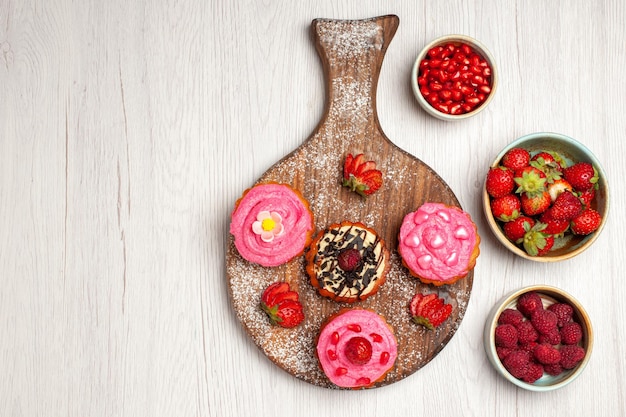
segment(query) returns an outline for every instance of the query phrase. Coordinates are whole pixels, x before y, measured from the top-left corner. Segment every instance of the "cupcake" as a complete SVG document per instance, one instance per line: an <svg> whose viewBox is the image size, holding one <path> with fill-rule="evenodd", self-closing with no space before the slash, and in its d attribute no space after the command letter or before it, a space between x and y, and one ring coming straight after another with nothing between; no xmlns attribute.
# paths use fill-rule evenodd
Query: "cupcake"
<svg viewBox="0 0 626 417"><path fill-rule="evenodd" d="M393 330L383 317L373 311L365 309L346 309L330 317L322 327L317 340L316 351L320 366L325 374L332 383L340 387L354 389L371 387L375 383L384 379L386 375L394 366L397 356L397 341Z"/></svg>
<svg viewBox="0 0 626 417"><path fill-rule="evenodd" d="M468 214L459 208L438 203L425 203L417 211L407 214L402 221L399 236L398 251L402 258L402 262L412 275L418 278L424 283L438 285L451 284L464 277L474 268L479 252L479 246L480 238L475 225Z"/></svg>
<svg viewBox="0 0 626 417"><path fill-rule="evenodd" d="M345 302L350 303L363 300L375 294L386 279L386 275L390 267L390 255L383 240L379 237L375 231L360 223L345 221L340 224L333 224L318 234L310 244L305 256L307 261L306 269L312 285L316 288L321 295L338 302Z"/></svg>
<svg viewBox="0 0 626 417"><path fill-rule="evenodd" d="M308 202L298 191L285 184L271 183L257 185L245 191L241 198L237 201L231 217L230 232L234 238L234 243L240 255L249 262L256 263L266 267L274 267L285 263L302 254L309 243L314 229L313 215Z"/></svg>

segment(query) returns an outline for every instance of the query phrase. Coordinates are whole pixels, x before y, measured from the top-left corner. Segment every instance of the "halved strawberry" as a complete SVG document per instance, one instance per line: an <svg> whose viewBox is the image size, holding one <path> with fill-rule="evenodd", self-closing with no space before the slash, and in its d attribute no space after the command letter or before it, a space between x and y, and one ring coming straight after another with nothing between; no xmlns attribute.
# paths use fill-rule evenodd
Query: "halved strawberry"
<svg viewBox="0 0 626 417"><path fill-rule="evenodd" d="M382 186L383 180L381 171L376 169L376 163L373 161L366 161L363 154L359 154L355 156L348 154L344 162L343 173L343 180L342 185L356 192L361 196L366 197L374 193Z"/></svg>
<svg viewBox="0 0 626 417"><path fill-rule="evenodd" d="M261 302L269 306L273 305L272 301L276 296L278 294L286 292L290 290L290 285L286 282L282 282L278 281L271 284L265 289L261 297Z"/></svg>
<svg viewBox="0 0 626 417"><path fill-rule="evenodd" d="M560 193L561 194L563 191L568 190L572 191L574 189L569 182L562 178L560 178L555 180L547 185L548 192L550 193L551 200L554 202Z"/></svg>
<svg viewBox="0 0 626 417"><path fill-rule="evenodd" d="M410 311L413 321L418 324L422 325L431 330L433 330L446 320L450 315L452 311L452 307L450 304L446 304L443 299L436 294L432 293L425 295L417 292L413 297L410 303Z"/></svg>
<svg viewBox="0 0 626 417"><path fill-rule="evenodd" d="M261 297L260 307L268 316L271 323L283 327L295 327L303 321L304 317L302 304L299 301L299 295L296 291L292 291L288 283L284 282L275 282L265 289Z"/></svg>
<svg viewBox="0 0 626 417"><path fill-rule="evenodd" d="M268 315L272 324L287 328L291 328L300 324L304 319L303 306L299 301L285 300L280 303L264 310Z"/></svg>

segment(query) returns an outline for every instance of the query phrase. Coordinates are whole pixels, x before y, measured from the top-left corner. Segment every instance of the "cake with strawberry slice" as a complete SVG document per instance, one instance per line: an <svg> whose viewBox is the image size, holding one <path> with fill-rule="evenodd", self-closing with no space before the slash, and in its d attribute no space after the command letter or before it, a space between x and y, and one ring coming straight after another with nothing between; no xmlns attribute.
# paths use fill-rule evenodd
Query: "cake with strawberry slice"
<svg viewBox="0 0 626 417"><path fill-rule="evenodd" d="M425 283L437 285L451 284L464 277L474 268L479 252L479 246L480 238L477 232L477 228L468 214L459 208L438 203L429 202L424 204L417 210L406 215L403 220L399 234L398 251L402 258L403 265L407 267L410 273Z"/></svg>
<svg viewBox="0 0 626 417"><path fill-rule="evenodd" d="M368 309L345 309L330 317L322 326L317 341L316 351L320 366L325 374L332 383L340 387L355 389L371 387L375 383L384 379L386 375L394 366L397 356L397 341L393 330L383 317Z"/></svg>
<svg viewBox="0 0 626 417"><path fill-rule="evenodd" d="M264 183L255 186L245 191L241 198L237 201L231 217L230 232L234 238L234 243L240 255L248 261L268 267L274 267L285 263L304 252L304 248L309 244L314 228L313 216L308 202L299 192L287 184L269 183Z"/></svg>
<svg viewBox="0 0 626 417"><path fill-rule="evenodd" d="M348 303L363 300L375 294L386 279L386 275L390 267L390 254L382 238L372 229L359 222L344 221L340 224L333 224L318 233L309 246L305 255L307 263L306 269L312 285L317 288L320 294L335 301Z"/></svg>

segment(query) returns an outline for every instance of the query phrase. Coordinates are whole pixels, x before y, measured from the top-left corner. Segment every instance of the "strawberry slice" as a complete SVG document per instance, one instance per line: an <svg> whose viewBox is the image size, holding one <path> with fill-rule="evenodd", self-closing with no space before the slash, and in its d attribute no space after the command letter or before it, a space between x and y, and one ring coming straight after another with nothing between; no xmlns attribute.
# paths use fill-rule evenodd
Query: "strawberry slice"
<svg viewBox="0 0 626 417"><path fill-rule="evenodd" d="M279 305L282 301L286 300L299 301L299 294L295 291L288 290L288 291L278 293L273 297L269 299L269 303L268 305L272 306Z"/></svg>
<svg viewBox="0 0 626 417"><path fill-rule="evenodd" d="M367 161L362 153L355 156L348 154L344 162L343 173L343 180L342 185L364 197L372 194L378 190L382 185L383 180L382 176L382 172L376 169L376 163L373 161Z"/></svg>
<svg viewBox="0 0 626 417"><path fill-rule="evenodd" d="M267 287L264 291L261 297L262 303L268 306L272 306L273 304L271 300L275 298L277 294L283 293L289 291L290 287L288 283L284 282L274 282Z"/></svg>
<svg viewBox="0 0 626 417"><path fill-rule="evenodd" d="M431 330L433 330L446 320L450 315L452 311L452 306L445 303L443 299L438 297L436 293L432 293L425 295L418 292L412 299L409 307L412 319L415 323L422 325Z"/></svg>

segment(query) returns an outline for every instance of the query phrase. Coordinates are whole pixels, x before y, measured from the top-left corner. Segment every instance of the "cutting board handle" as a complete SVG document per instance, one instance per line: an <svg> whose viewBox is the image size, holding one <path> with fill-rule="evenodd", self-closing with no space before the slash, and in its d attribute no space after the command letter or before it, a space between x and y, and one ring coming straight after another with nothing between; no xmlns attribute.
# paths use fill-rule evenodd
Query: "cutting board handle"
<svg viewBox="0 0 626 417"><path fill-rule="evenodd" d="M399 25L399 18L393 14L361 20L314 19L312 23L312 29L315 46L321 59L325 78L326 96L325 113L321 124L331 129L335 126L343 127L337 130L345 131L346 124L359 131L373 124L380 129L376 107L376 97L377 83L385 53Z"/></svg>

